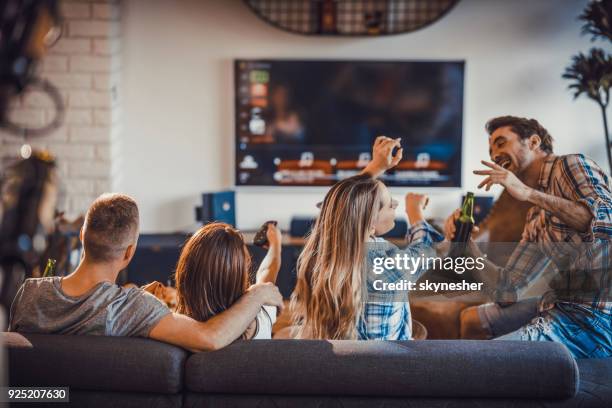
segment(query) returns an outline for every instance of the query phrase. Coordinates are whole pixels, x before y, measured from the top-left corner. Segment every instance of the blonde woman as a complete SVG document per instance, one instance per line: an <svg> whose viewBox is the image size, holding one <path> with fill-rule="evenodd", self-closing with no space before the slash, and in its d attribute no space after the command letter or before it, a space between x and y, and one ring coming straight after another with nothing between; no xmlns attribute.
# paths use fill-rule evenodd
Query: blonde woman
<svg viewBox="0 0 612 408"><path fill-rule="evenodd" d="M297 338L326 339L363 339L404 340L411 339L412 331L410 310L406 292L401 302L392 296L374 302L365 287L371 286L368 261L375 257L393 257L400 252L416 257L433 252L433 242L444 240L442 236L424 221L423 210L428 197L418 194L407 194L406 199L406 211L411 224L408 236L411 244L402 251L378 237L393 229L397 202L393 200L385 185L371 176L376 171L346 179L333 186L324 199L319 216L298 260L297 284L292 296L290 305L293 323L293 336ZM413 274L392 270L385 275L390 282L404 277L415 280L425 271L421 270Z"/></svg>

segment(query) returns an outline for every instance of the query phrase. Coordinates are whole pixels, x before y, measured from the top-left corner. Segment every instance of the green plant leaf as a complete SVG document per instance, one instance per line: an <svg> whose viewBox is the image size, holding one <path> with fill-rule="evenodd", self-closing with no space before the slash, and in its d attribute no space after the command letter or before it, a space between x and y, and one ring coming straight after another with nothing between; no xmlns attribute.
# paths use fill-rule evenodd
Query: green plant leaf
<svg viewBox="0 0 612 408"><path fill-rule="evenodd" d="M585 35L592 34L591 41L594 41L599 38L612 41L612 0L592 0L583 12L578 18L584 22L582 29L582 34Z"/></svg>
<svg viewBox="0 0 612 408"><path fill-rule="evenodd" d="M607 98L612 82L612 56L599 48L592 48L588 54L580 53L572 57L572 64L565 68L562 78L572 81L567 88L574 92L574 99L583 94L605 106L608 102Z"/></svg>

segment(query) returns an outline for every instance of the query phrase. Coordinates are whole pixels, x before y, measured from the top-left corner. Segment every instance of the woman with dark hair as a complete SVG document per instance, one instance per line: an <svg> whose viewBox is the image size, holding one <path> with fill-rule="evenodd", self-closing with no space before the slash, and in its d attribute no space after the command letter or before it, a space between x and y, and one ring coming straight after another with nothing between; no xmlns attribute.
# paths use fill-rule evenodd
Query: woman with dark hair
<svg viewBox="0 0 612 408"><path fill-rule="evenodd" d="M249 286L249 273L251 269L251 258L243 238L239 231L225 223L215 222L202 227L187 241L181 253L176 269L177 305L177 312L187 315L199 321L205 321L227 309L245 293ZM269 223L267 233L269 245L268 251L256 274L256 283L276 282L281 260L281 233L277 227ZM272 325L276 319L276 307L264 306L249 328L242 336L246 339L271 339Z"/></svg>

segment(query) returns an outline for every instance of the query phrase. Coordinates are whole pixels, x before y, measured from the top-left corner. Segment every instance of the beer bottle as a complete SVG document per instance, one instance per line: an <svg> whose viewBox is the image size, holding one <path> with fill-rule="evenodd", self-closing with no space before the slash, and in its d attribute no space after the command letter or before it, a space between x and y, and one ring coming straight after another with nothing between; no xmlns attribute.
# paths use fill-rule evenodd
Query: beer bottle
<svg viewBox="0 0 612 408"><path fill-rule="evenodd" d="M43 277L51 277L55 275L56 260L54 259L49 258L46 265L43 275Z"/></svg>
<svg viewBox="0 0 612 408"><path fill-rule="evenodd" d="M455 222L455 233L452 242L467 243L470 238L472 230L475 224L473 216L474 202L474 195L472 192L468 192L462 206L461 211L459 218Z"/></svg>

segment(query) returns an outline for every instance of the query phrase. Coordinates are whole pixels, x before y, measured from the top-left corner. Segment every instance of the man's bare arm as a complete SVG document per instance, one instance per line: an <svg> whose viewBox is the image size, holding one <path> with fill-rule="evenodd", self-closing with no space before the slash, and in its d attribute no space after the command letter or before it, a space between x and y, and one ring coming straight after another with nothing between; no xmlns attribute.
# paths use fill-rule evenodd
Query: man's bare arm
<svg viewBox="0 0 612 408"><path fill-rule="evenodd" d="M528 201L552 213L559 218L563 222L579 232L586 232L589 230L593 216L590 210L582 203L565 199L565 198L552 195L533 189L531 189L528 197Z"/></svg>
<svg viewBox="0 0 612 408"><path fill-rule="evenodd" d="M477 170L472 173L479 175L488 176L479 184L478 188L485 187L487 192L493 184L497 184L501 185L516 199L520 201L528 201L552 213L559 218L566 224L578 231L585 232L589 229L593 216L589 209L583 204L541 192L524 184L515 174L495 163L484 161L480 162L490 169L484 170Z"/></svg>
<svg viewBox="0 0 612 408"><path fill-rule="evenodd" d="M197 321L187 316L176 313L172 313L162 318L149 334L150 338L179 346L194 351L208 351L217 350L228 345L242 335L254 319L264 304L282 308L282 297L277 287L269 283L254 285L254 286L233 305L228 309L204 322Z"/></svg>

